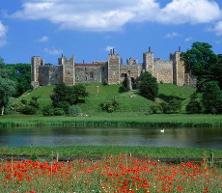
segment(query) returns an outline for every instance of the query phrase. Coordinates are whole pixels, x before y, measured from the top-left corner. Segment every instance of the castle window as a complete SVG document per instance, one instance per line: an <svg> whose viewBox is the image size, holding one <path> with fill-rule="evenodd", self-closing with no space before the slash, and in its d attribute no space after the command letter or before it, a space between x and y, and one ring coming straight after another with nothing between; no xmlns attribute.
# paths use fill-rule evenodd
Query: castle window
<svg viewBox="0 0 222 193"><path fill-rule="evenodd" d="M92 72L90 72L90 78L93 79L94 77L94 73Z"/></svg>

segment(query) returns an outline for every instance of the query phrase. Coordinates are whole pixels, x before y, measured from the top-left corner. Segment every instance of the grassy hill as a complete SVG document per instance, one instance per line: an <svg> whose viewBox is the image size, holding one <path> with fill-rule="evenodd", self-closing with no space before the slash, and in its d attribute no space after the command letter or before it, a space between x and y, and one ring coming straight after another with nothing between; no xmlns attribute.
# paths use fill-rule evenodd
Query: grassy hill
<svg viewBox="0 0 222 193"><path fill-rule="evenodd" d="M119 102L120 106L119 112L145 112L149 109L150 105L154 105L154 102L147 99L137 94L136 91L133 91L125 93L119 93L119 86L117 85L107 86L109 85L93 84L86 85L89 95L87 98L85 103L79 105L84 113L94 114L101 113L100 104L109 100L111 100L115 97L118 102ZM159 84L159 95L171 96L175 96L183 98L183 109L189 100L189 96L195 91L192 87L183 86L185 87L180 87L170 84ZM45 87L40 87L30 92L31 93L26 93L17 100L18 103L22 99L29 99L33 96L38 96L41 108L50 104L51 103L50 96L53 90L53 86L43 86Z"/></svg>

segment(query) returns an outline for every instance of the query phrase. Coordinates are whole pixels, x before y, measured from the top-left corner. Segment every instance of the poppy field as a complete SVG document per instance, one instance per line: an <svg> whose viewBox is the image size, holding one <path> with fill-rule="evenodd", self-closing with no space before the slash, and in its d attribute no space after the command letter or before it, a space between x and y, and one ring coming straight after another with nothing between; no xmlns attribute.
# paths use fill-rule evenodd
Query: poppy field
<svg viewBox="0 0 222 193"><path fill-rule="evenodd" d="M0 163L0 192L15 193L19 192L24 193L94 193L164 193L169 193L174 192L178 193L182 192L187 193L222 193L222 174L220 170L221 169L209 168L205 162L198 164L191 162L176 164L167 164L157 161L153 161L146 159L140 159L135 157L131 157L127 155L120 155L118 156L111 156L98 160L84 160L80 159L70 162L52 162L24 160L25 161L5 161Z"/></svg>

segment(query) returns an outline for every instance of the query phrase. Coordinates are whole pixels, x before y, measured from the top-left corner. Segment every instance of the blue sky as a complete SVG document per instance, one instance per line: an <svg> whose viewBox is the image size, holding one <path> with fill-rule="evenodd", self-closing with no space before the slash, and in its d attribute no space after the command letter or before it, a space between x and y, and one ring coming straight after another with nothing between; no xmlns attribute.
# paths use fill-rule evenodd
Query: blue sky
<svg viewBox="0 0 222 193"><path fill-rule="evenodd" d="M150 45L156 56L167 60L170 52L174 52L180 45L183 50L189 49L193 41L202 41L209 42L217 53L222 53L222 0L9 0L11 1L0 0L0 56L3 57L6 63L30 62L31 56L36 55L42 56L46 62L57 64L57 59L62 53L68 57L73 55L78 62L84 60L88 62L96 60L106 60L109 47L114 47L125 61L129 57L135 57L140 63L142 60L142 53L146 51Z"/></svg>

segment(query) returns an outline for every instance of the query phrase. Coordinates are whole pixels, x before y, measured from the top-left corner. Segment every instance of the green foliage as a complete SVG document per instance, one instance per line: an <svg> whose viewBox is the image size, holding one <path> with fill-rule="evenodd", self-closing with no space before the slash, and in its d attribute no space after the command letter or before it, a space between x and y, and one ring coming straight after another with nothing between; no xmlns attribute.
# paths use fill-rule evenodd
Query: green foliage
<svg viewBox="0 0 222 193"><path fill-rule="evenodd" d="M181 108L182 102L183 99L179 97L171 96L159 95L160 98L164 100L164 102L161 102L160 105L163 112L164 113L168 113L166 114L172 113L176 113L180 112Z"/></svg>
<svg viewBox="0 0 222 193"><path fill-rule="evenodd" d="M83 113L82 112L81 108L77 105L73 105L69 107L68 114L71 116L78 116Z"/></svg>
<svg viewBox="0 0 222 193"><path fill-rule="evenodd" d="M109 113L111 113L117 110L118 110L119 106L119 104L114 97L112 101L110 101L103 103L100 105L103 111L105 111Z"/></svg>
<svg viewBox="0 0 222 193"><path fill-rule="evenodd" d="M17 110L22 113L27 115L31 115L36 114L39 109L39 106L38 97L32 97L30 101L28 101L24 99L21 102L22 104Z"/></svg>
<svg viewBox="0 0 222 193"><path fill-rule="evenodd" d="M10 79L16 83L16 91L13 95L16 97L20 96L21 95L25 92L31 89L32 89L31 82L31 65L29 64L4 64L4 65L2 64L0 68L0 75L4 78Z"/></svg>
<svg viewBox="0 0 222 193"><path fill-rule="evenodd" d="M212 67L216 65L214 64L217 64L217 55L213 52L212 47L210 44L202 42L195 42L194 44L193 42L192 48L184 53L183 54L183 58L185 61L187 70L191 70L192 74L196 76L197 78L197 87L198 91L203 91L203 87L205 83L211 80L214 80L214 71Z"/></svg>
<svg viewBox="0 0 222 193"><path fill-rule="evenodd" d="M69 104L73 104L84 103L85 101L85 97L89 96L88 95L88 91L87 93L86 88L83 84L76 84L78 85L74 85L71 90L73 91L71 92L73 95L75 99L75 100L72 101L74 102Z"/></svg>
<svg viewBox="0 0 222 193"><path fill-rule="evenodd" d="M221 91L219 86L218 86L217 82L209 82L205 84L205 89L203 95L202 101L204 108L205 112L208 113L216 113L214 114L222 113L222 91Z"/></svg>
<svg viewBox="0 0 222 193"><path fill-rule="evenodd" d="M152 76L149 72L145 72L141 74L139 78L139 93L146 98L152 100L154 100L158 93L158 86L156 78Z"/></svg>
<svg viewBox="0 0 222 193"><path fill-rule="evenodd" d="M56 109L56 107L61 108L67 113L68 113L69 106L72 105L85 102L85 98L88 94L85 86L80 84L78 85L71 86L67 86L64 84L57 84L53 90L53 94L51 96L52 104Z"/></svg>
<svg viewBox="0 0 222 193"><path fill-rule="evenodd" d="M56 116L60 116L65 115L65 110L64 112L63 108L54 108L54 115Z"/></svg>
<svg viewBox="0 0 222 193"><path fill-rule="evenodd" d="M191 114L197 114L202 112L202 109L201 104L198 97L198 96L196 92L192 94L190 98L190 102L188 103L186 107L186 111Z"/></svg>
<svg viewBox="0 0 222 193"><path fill-rule="evenodd" d="M217 62L213 64L211 68L212 74L213 79L218 82L218 83L220 87L221 90L222 88L222 54L220 55L218 55L217 60Z"/></svg>
<svg viewBox="0 0 222 193"><path fill-rule="evenodd" d="M53 116L54 114L54 108L50 105L46 106L42 109L42 114L45 116Z"/></svg>
<svg viewBox="0 0 222 193"><path fill-rule="evenodd" d="M2 112L1 113L2 116L4 114L4 110L8 104L9 100L9 97L13 95L15 92L15 87L16 89L15 82L6 78L2 78L0 75L0 108Z"/></svg>
<svg viewBox="0 0 222 193"><path fill-rule="evenodd" d="M158 114L163 112L162 106L159 104L155 104L150 106L150 111L151 109L152 114Z"/></svg>

